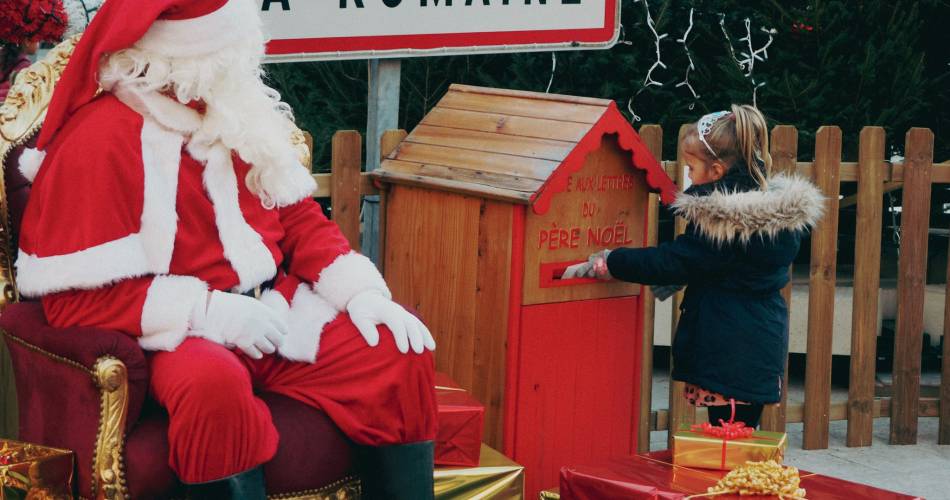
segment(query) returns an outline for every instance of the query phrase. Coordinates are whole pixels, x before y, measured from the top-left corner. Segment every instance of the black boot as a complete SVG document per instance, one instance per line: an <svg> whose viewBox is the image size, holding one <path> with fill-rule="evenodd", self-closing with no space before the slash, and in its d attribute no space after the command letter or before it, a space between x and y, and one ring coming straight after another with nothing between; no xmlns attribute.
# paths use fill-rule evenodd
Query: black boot
<svg viewBox="0 0 950 500"><path fill-rule="evenodd" d="M373 448L364 446L360 451L360 462L362 485L362 498L366 500L434 500L433 464L434 456L434 443L430 441L416 443Z"/></svg>
<svg viewBox="0 0 950 500"><path fill-rule="evenodd" d="M187 498L191 500L265 500L266 498L263 470L262 465L252 469L219 480L202 483L187 484Z"/></svg>

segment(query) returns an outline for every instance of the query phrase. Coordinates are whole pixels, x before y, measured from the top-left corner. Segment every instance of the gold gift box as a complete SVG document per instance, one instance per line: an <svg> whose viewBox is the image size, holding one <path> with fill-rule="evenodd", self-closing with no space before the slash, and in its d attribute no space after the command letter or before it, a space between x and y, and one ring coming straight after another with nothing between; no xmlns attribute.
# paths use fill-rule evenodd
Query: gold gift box
<svg viewBox="0 0 950 500"><path fill-rule="evenodd" d="M437 467L434 472L435 496L436 500L461 499L488 499L493 498L519 500L524 499L524 467L512 461L497 451L482 443L479 465L474 467Z"/></svg>
<svg viewBox="0 0 950 500"><path fill-rule="evenodd" d="M52 448L15 441L0 439L0 500L20 499L24 498L34 500L56 500L72 498L73 464L73 455L71 451Z"/></svg>
<svg viewBox="0 0 950 500"><path fill-rule="evenodd" d="M781 463L787 446L787 434L778 432L755 431L750 438L725 439L704 435L685 426L674 434L673 455L673 464L679 466L723 470L731 470L748 461L759 461L774 460Z"/></svg>

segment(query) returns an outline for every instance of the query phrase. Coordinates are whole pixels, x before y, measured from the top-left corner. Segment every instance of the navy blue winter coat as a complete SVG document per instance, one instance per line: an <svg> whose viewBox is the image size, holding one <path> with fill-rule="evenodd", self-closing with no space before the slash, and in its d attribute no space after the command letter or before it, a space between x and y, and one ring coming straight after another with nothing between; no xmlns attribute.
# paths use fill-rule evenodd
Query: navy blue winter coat
<svg viewBox="0 0 950 500"><path fill-rule="evenodd" d="M674 211L688 222L685 233L674 240L656 247L637 249L621 248L610 252L607 261L609 272L617 279L649 285L687 285L673 347L673 378L743 401L766 404L778 402L781 397L781 383L788 346L788 310L780 292L789 280L788 269L799 249L802 234L815 224L822 214L824 201L818 189L801 177L777 176L772 178L766 191L761 191L740 163L718 182L692 187L678 197L673 205Z"/></svg>

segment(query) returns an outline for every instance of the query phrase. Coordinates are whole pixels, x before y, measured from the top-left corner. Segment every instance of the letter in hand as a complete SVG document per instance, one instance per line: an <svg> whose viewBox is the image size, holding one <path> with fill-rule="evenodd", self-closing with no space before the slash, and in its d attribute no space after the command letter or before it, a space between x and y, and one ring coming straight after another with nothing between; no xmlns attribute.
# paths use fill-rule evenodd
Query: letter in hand
<svg viewBox="0 0 950 500"><path fill-rule="evenodd" d="M566 269L561 279L585 278L589 278L607 280L613 279L609 272L606 262L610 250L603 250L590 255L588 261L570 266Z"/></svg>

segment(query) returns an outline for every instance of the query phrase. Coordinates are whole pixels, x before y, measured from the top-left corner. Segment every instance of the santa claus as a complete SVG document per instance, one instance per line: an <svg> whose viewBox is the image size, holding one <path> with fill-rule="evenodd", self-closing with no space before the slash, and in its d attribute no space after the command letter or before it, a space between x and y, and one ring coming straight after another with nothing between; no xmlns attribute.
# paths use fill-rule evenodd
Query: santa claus
<svg viewBox="0 0 950 500"><path fill-rule="evenodd" d="M257 389L283 394L325 411L362 450L364 495L369 498L432 498L432 441L436 430L431 335L419 320L394 302L381 275L369 260L351 250L345 238L310 197L315 187L309 171L300 164L288 138L294 129L290 109L262 80L261 63L265 39L252 0L107 0L83 35L56 89L36 149L21 159L21 170L35 181L22 224L17 270L21 294L41 298L49 323L57 327L94 326L121 330L136 337L149 354L150 392L169 412L170 464L195 497L265 498L261 465L273 456L279 439L266 406L253 395Z"/></svg>

